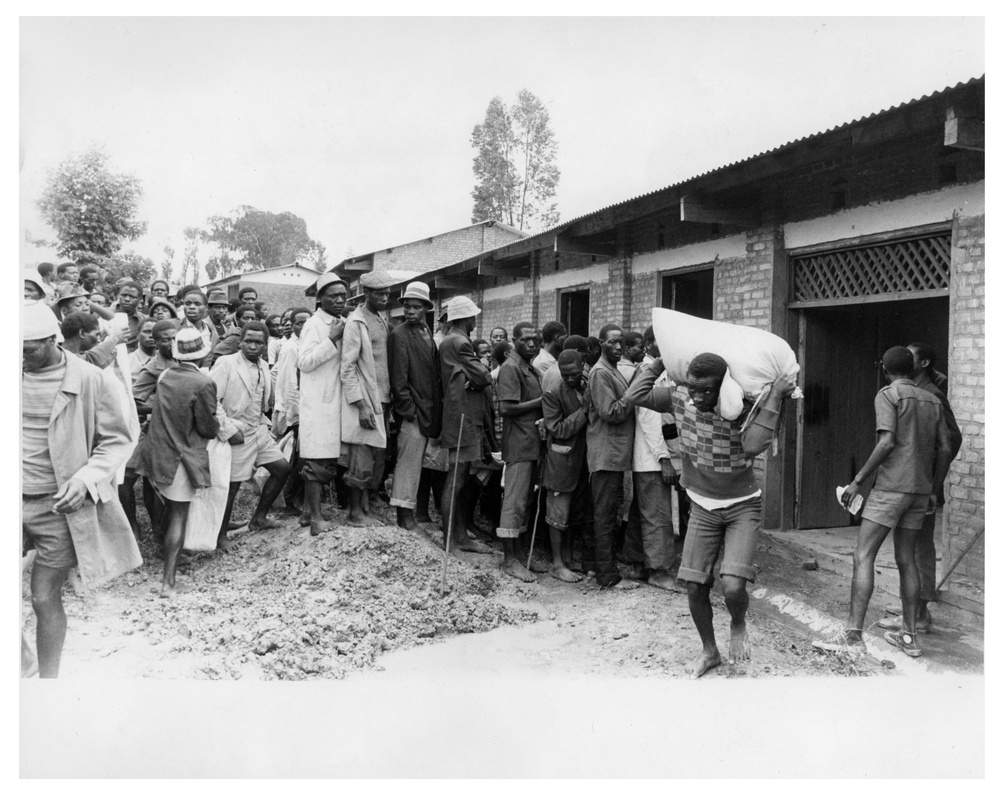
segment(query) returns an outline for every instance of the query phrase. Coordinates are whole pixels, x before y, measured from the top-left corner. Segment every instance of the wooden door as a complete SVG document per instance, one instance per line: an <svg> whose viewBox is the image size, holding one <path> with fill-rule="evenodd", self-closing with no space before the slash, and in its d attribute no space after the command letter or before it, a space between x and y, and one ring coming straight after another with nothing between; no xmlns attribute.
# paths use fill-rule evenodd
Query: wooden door
<svg viewBox="0 0 1000 800"><path fill-rule="evenodd" d="M799 528L839 527L852 524L851 518L836 501L834 489L850 482L870 453L875 441L873 400L879 385L879 342L877 318L858 308L809 310L801 316L803 330L800 341L801 382L805 395L801 413L798 460L796 524Z"/></svg>

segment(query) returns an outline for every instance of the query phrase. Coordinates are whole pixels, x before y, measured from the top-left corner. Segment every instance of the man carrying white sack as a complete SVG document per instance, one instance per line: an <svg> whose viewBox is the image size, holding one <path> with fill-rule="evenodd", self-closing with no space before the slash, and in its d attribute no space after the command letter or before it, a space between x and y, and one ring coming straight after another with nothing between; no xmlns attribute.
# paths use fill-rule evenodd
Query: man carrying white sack
<svg viewBox="0 0 1000 800"><path fill-rule="evenodd" d="M728 368L727 362L715 353L701 353L691 360L684 383L673 388L653 385L665 369L661 358L642 368L623 397L635 405L675 415L682 451L681 485L687 490L692 509L677 579L686 581L691 615L702 641L703 651L690 667L691 676L696 679L723 662L716 643L710 597L714 568L724 545L725 557L719 568L724 598L731 617L729 664L750 660L751 648L746 626L746 614L749 602L746 583L755 579L753 561L761 520L761 491L753 469L753 458L767 449L777 428L784 399L791 395L796 386L787 376L779 376L752 414L750 404L745 401L743 411L735 420L724 419L718 412L720 393Z"/></svg>

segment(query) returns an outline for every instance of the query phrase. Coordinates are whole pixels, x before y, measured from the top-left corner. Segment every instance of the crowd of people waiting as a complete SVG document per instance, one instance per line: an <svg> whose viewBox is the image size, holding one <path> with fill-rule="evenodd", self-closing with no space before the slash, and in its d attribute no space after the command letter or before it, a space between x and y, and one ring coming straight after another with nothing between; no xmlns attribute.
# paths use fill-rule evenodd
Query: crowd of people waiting
<svg viewBox="0 0 1000 800"><path fill-rule="evenodd" d="M129 279L101 288L96 267L66 263L55 268L57 282L40 270L25 270L23 323L23 528L36 553L31 589L38 623L38 660L42 677L57 675L66 624L60 593L69 570L78 566L83 585L95 585L140 564L135 489L137 481L164 561L162 596L176 592L191 503L213 481L210 441L231 446L228 499L215 538L217 551L228 551L233 529L265 530L277 524L268 516L279 495L314 537L332 529L329 512L322 507L324 487L331 487L352 526L386 525L377 507L394 507L397 527L434 541L430 509L435 503L446 550L488 554L502 548L501 571L529 583L539 571L569 583L592 577L600 587L613 588L625 577L668 591L686 592L704 650L692 673L698 676L722 662L714 637L709 591L717 571L731 618L730 661L750 658L745 619L761 510L761 492L752 462L771 442L793 380L780 376L764 400L732 422L716 413L727 362L710 352L693 359L683 385L668 382L652 327L631 332L610 321L595 337L571 336L559 321L492 329L489 340L473 337L481 311L469 297L455 296L435 312L427 284L414 280L401 294L402 320L393 326L388 316L391 277L372 272L361 277L362 294L351 308L349 283L331 272L319 276L314 302L272 314L254 289L243 288L234 304L225 293L186 285L174 294L163 279L144 287ZM230 519L238 489L262 467L267 472L254 513L245 523Z"/></svg>

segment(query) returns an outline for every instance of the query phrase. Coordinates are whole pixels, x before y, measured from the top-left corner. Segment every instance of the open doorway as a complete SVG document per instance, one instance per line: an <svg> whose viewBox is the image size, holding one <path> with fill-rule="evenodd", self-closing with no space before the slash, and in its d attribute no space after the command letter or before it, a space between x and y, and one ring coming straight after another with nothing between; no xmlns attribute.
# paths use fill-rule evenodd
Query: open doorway
<svg viewBox="0 0 1000 800"><path fill-rule="evenodd" d="M559 319L566 327L569 335L588 336L590 327L590 289L571 289L569 290L561 290L559 294Z"/></svg>
<svg viewBox="0 0 1000 800"><path fill-rule="evenodd" d="M801 311L799 361L802 371L798 382L805 392L798 439L796 494L796 528L842 527L851 524L851 519L837 502L833 490L850 482L870 454L875 442L874 396L885 383L880 364L881 355L890 347L919 341L929 344L938 353L937 370L947 372L949 297L943 296L933 298L812 307ZM867 496L869 484L861 489Z"/></svg>

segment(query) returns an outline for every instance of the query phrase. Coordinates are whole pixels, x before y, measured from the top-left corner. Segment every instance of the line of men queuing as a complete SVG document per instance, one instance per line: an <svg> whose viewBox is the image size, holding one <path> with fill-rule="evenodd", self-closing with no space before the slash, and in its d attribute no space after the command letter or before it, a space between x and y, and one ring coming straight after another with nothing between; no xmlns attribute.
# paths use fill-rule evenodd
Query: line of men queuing
<svg viewBox="0 0 1000 800"><path fill-rule="evenodd" d="M757 406L730 422L716 412L727 363L717 355L705 353L692 360L684 385L669 384L651 327L638 334L609 322L596 337L568 336L562 323L521 323L473 341L480 309L466 296L453 297L439 313L435 333L427 323L434 310L427 285L415 280L401 294L403 321L391 327L387 313L392 278L374 272L362 276L363 300L348 312L349 284L331 272L317 280L316 309L295 308L261 321L247 289L233 311L223 293L207 296L193 285L179 291L177 309L152 284L145 312L138 312L143 287L123 280L108 320L81 270L74 290L70 269L49 307L38 273L25 273L25 309L24 409L37 412L31 438L25 415L25 529L37 548L32 593L38 623L38 656L42 677L56 674L66 623L59 596L68 569L78 565L85 585L98 583L137 565L134 483L142 475L144 500L164 556L163 596L181 589L177 579L190 503L212 480L208 443L214 439L232 445L228 501L217 536L217 549L228 551L233 503L240 485L262 467L269 472L249 528L274 527L268 515L280 493L315 537L333 527L320 504L324 487L334 485L352 526L383 524L372 509L386 498L400 528L427 536L432 495L441 515L445 547L451 552L494 553L485 540L495 538L502 548L501 571L529 583L540 570L569 583L591 574L601 588L616 586L625 577L686 594L704 649L691 671L696 678L719 664L709 593L717 571L731 618L729 659L732 664L751 657L745 620L762 499L752 462L771 442L793 380L780 376ZM58 459L40 422L52 399L33 385L45 375L46 391L82 366L91 381L112 382L103 392L120 402L109 444L130 450L100 487L65 483L69 468L35 481L32 462ZM72 522L88 492L95 503L121 509L84 536ZM676 487L684 548L677 570L670 488ZM118 547L94 569L94 539L114 540ZM535 556L536 533L547 528L550 564ZM130 353L126 366L114 357L119 343ZM277 445L287 435L292 443L290 458ZM475 525L477 506L487 521L487 531ZM102 397L96 416L108 411L109 397ZM119 503L108 493L117 482ZM28 502L37 503L29 523Z"/></svg>

